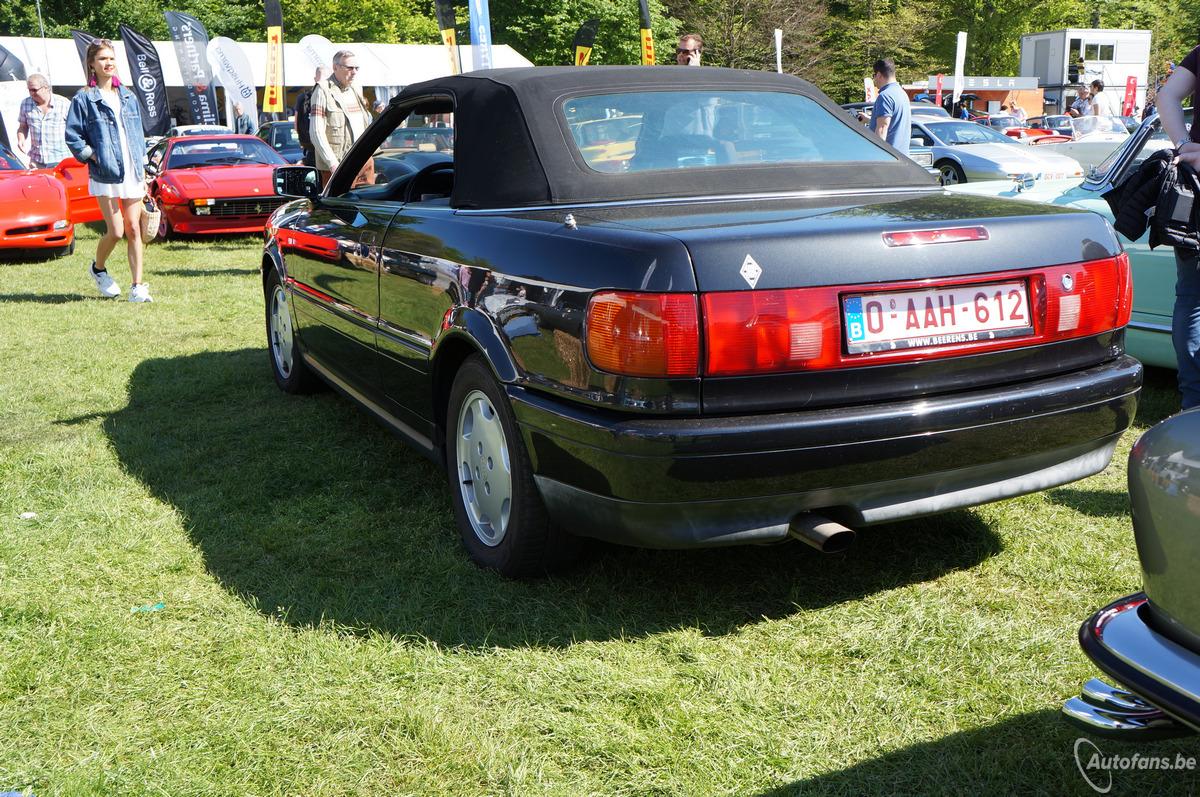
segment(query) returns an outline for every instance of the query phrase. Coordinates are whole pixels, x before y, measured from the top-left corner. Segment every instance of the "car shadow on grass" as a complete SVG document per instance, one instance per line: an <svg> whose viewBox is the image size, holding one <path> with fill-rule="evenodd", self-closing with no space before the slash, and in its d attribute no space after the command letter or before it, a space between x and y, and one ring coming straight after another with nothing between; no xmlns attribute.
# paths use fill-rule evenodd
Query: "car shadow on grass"
<svg viewBox="0 0 1200 797"><path fill-rule="evenodd" d="M850 553L826 557L798 543L692 551L651 551L596 545L588 559L564 575L526 582L510 581L472 566L458 542L444 473L373 422L351 402L331 392L310 397L285 396L274 386L265 350L247 349L142 361L131 375L128 404L102 424L124 468L180 512L213 577L262 612L304 628L331 622L354 632L425 638L450 647L564 646L580 640L603 640L689 627L714 636L731 633L745 625L825 607L974 566L1002 549L998 535L970 511L865 530Z"/></svg>
<svg viewBox="0 0 1200 797"><path fill-rule="evenodd" d="M201 277L226 276L247 276L259 273L257 268L241 268L231 267L229 268L195 269L156 269L153 275L162 276Z"/></svg>
<svg viewBox="0 0 1200 797"><path fill-rule="evenodd" d="M1050 501L1070 508L1090 517L1128 517L1131 511L1129 497L1126 491L1083 489L1072 487L1065 487L1047 491L1046 496Z"/></svg>
<svg viewBox="0 0 1200 797"><path fill-rule="evenodd" d="M80 301L100 300L107 301L112 301L95 295L73 294L48 294L22 293L20 294L0 294L0 303L30 303L53 304L63 304Z"/></svg>
<svg viewBox="0 0 1200 797"><path fill-rule="evenodd" d="M1117 795L1195 794L1200 782L1197 770L1171 771L1127 768L1108 771L1102 765L1112 757L1168 759L1173 765L1179 755L1197 759L1196 737L1154 742L1119 742L1088 735L1063 720L1057 710L1045 709L1007 719L983 728L956 733L937 740L900 749L827 774L797 781L759 793L759 797L791 797L795 795L958 795L968 794L1005 795L1087 795L1099 792ZM1097 789L1089 785L1076 762L1076 743L1083 768Z"/></svg>

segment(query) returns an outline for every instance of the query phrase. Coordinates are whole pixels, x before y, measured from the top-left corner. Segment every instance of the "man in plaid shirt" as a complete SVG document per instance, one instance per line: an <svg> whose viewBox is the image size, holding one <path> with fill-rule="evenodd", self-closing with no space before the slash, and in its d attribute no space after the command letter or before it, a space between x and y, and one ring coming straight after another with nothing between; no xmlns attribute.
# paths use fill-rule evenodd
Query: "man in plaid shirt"
<svg viewBox="0 0 1200 797"><path fill-rule="evenodd" d="M49 82L44 76L34 73L27 78L27 87L30 96L22 101L18 118L17 149L28 153L31 168L51 168L58 165L63 159L72 157L65 143L65 123L70 104L54 96Z"/></svg>

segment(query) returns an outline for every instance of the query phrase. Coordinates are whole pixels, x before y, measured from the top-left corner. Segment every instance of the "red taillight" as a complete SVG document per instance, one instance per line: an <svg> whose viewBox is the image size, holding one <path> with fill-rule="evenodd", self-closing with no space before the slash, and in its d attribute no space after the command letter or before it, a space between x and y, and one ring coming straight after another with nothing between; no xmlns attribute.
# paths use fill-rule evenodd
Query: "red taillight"
<svg viewBox="0 0 1200 797"><path fill-rule="evenodd" d="M1133 294L1133 287L1130 261L1127 253L1123 252L1116 259L1116 265L1118 273L1119 293L1118 311L1116 321L1118 327L1127 326L1131 318Z"/></svg>
<svg viewBox="0 0 1200 797"><path fill-rule="evenodd" d="M587 353L593 364L600 370L631 376L658 377L694 377L698 375L699 353L699 324L696 298L694 294L665 294L618 292L602 292L592 296L588 305L586 322Z"/></svg>
<svg viewBox="0 0 1200 797"><path fill-rule="evenodd" d="M708 293L702 296L704 315L706 350L705 375L728 375L830 367L835 365L840 355L838 300L836 290L818 288Z"/></svg>
<svg viewBox="0 0 1200 797"><path fill-rule="evenodd" d="M1123 253L1117 257L1043 269L1046 295L1046 321L1044 327L1047 340L1063 339L1093 335L1122 327L1128 322L1132 294L1127 255Z"/></svg>

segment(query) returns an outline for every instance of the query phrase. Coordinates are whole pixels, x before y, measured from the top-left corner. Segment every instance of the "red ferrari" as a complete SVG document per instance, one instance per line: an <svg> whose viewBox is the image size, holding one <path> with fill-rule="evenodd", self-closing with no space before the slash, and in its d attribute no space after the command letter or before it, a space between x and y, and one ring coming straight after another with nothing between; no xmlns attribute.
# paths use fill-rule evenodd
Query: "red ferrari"
<svg viewBox="0 0 1200 797"><path fill-rule="evenodd" d="M169 138L157 143L148 154L148 173L151 177L151 192L163 210L159 233L162 238L174 233L185 234L244 233L261 232L271 212L289 199L273 194L273 173L276 166L287 165L287 161L263 141L253 136L226 134Z"/></svg>
<svg viewBox="0 0 1200 797"><path fill-rule="evenodd" d="M66 254L73 251L74 239L73 222L91 219L73 218L68 185L56 169L29 170L8 149L0 144L0 249L35 250L53 254ZM95 210L95 219L100 216L94 199L87 195L86 167L72 159L60 165L64 175L68 170L77 183L82 169L83 194L80 200L81 210L89 203Z"/></svg>

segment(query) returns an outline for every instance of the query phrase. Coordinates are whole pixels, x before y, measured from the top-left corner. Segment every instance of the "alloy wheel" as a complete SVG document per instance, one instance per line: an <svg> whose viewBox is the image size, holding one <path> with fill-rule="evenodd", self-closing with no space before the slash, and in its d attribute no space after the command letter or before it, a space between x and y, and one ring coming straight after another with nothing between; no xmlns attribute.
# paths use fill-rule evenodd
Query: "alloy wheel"
<svg viewBox="0 0 1200 797"><path fill-rule="evenodd" d="M472 390L463 400L458 418L456 443L458 483L466 512L476 537L485 545L494 547L500 544L508 530L512 503L512 478L508 444L500 418L489 397L481 390Z"/></svg>
<svg viewBox="0 0 1200 797"><path fill-rule="evenodd" d="M293 336L292 323L288 307L286 294L281 286L276 285L271 295L270 320L270 346L276 369L285 380L291 373L293 364Z"/></svg>

